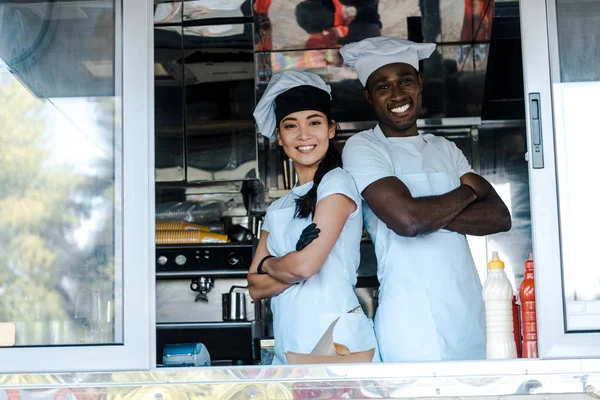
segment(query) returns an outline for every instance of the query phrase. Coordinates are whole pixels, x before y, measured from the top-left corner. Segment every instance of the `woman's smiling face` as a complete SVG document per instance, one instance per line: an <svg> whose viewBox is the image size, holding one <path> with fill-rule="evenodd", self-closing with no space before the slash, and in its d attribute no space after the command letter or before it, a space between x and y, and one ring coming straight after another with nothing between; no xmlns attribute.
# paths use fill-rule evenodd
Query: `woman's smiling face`
<svg viewBox="0 0 600 400"><path fill-rule="evenodd" d="M324 113L313 110L295 112L286 116L280 123L277 129L277 133L278 143L283 147L285 154L297 164L306 167L310 167L316 165L324 158L329 146L329 140L335 136L335 123L330 123Z"/></svg>

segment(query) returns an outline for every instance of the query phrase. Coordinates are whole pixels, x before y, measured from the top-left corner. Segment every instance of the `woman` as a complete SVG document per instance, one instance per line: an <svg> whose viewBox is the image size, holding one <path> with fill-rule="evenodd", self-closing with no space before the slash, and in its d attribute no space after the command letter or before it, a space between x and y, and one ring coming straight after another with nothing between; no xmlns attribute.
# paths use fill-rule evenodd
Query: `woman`
<svg viewBox="0 0 600 400"><path fill-rule="evenodd" d="M330 142L336 134L336 122L331 118L330 89L316 74L289 71L274 76L257 106L254 115L260 132L269 138L275 134L286 155L294 161L298 183L288 194L272 203L266 214L259 243L248 275L249 293L255 301L272 297L271 305L274 323L275 349L274 364L287 363L285 352L310 353L333 321L339 317L333 333L333 341L347 347L350 352L369 350L377 346L372 325L362 311L353 289L360 260L360 243L362 232L361 200L353 179L341 168L341 156Z"/></svg>

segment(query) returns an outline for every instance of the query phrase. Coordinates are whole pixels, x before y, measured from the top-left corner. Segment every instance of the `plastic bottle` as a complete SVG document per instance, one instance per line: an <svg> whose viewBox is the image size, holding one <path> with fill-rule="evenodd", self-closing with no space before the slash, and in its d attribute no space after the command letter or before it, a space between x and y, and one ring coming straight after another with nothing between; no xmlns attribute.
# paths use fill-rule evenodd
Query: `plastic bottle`
<svg viewBox="0 0 600 400"><path fill-rule="evenodd" d="M513 289L504 271L504 263L500 260L496 251L494 250L492 260L488 265L488 272L483 291L483 298L485 303L486 315L487 337L487 359L509 359L517 357L516 347L513 328L513 310L512 305Z"/></svg>
<svg viewBox="0 0 600 400"><path fill-rule="evenodd" d="M525 264L525 276L520 287L521 311L521 316L523 331L523 358L538 358L537 343L536 306L535 301L534 276L534 270L533 255L531 252L529 259Z"/></svg>

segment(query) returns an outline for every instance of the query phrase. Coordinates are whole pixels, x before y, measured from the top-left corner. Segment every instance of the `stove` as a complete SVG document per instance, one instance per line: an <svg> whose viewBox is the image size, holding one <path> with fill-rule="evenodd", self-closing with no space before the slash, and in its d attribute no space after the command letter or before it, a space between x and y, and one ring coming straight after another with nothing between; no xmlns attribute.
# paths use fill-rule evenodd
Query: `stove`
<svg viewBox="0 0 600 400"><path fill-rule="evenodd" d="M254 246L253 242L245 243L209 244L177 245L156 245L156 269L157 277L191 277L200 275L205 276L223 277L228 276L246 276L252 261Z"/></svg>

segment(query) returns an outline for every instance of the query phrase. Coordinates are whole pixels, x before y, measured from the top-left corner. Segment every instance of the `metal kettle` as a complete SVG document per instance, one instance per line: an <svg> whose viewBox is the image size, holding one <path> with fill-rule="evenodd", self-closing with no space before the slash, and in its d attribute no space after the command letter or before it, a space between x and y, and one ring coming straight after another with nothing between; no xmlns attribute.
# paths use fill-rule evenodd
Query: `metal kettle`
<svg viewBox="0 0 600 400"><path fill-rule="evenodd" d="M223 321L246 321L246 294L243 292L236 292L235 289L247 289L247 286L232 286L228 293L222 293L222 313Z"/></svg>

